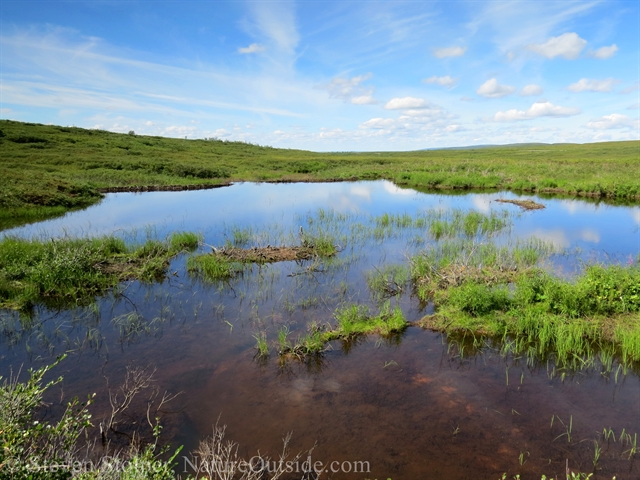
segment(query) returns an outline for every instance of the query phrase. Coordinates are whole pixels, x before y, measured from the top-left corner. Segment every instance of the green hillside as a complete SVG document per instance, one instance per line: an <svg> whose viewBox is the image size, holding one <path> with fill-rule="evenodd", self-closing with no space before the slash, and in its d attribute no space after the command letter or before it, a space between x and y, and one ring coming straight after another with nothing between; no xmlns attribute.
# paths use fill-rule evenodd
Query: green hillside
<svg viewBox="0 0 640 480"><path fill-rule="evenodd" d="M0 229L62 213L70 209L84 207L99 201L104 191L118 187L213 185L236 181L332 181L383 178L418 189L508 189L513 191L559 193L636 200L640 199L640 141L586 144L526 145L404 152L326 153L272 148L238 142L211 140L191 140L113 133L107 131L16 122L0 120Z"/></svg>

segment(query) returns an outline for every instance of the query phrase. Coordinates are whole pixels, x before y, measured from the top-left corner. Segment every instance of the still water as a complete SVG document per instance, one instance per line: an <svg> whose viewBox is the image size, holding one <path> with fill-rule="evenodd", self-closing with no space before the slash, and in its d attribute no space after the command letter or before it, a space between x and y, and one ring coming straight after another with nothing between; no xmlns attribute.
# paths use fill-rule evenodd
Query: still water
<svg viewBox="0 0 640 480"><path fill-rule="evenodd" d="M239 453L248 458L259 452L277 455L283 436L292 431L291 449L296 452L313 448L313 462L369 462L369 473L324 472L320 478L350 479L499 478L503 472L528 478L564 474L567 459L572 469L593 472L595 440L602 450L595 478L640 478L640 469L629 456L629 444L603 440L603 429L611 429L619 439L622 432L640 433L640 383L636 367L603 372L597 367L579 371L556 369L552 362L499 355L499 344L471 349L463 340L412 327L395 339L364 338L349 346L336 343L320 358L305 362L281 362L273 350L268 360L257 359L254 334L265 332L271 342L284 325L295 339L309 322L330 322L337 306L350 302L374 305L365 280L367 273L391 264L408 264L410 256L429 246L423 232L412 229L358 242L346 236L337 260L322 268L310 270L309 265L290 262L256 267L228 284L210 284L190 277L185 270L185 254L173 260L166 280L152 284L128 282L117 295L107 295L92 306L65 311L36 310L31 328L21 327L17 314L1 311L0 374L49 363L60 353L71 352L53 373L64 376L63 396L98 394L93 410L96 423L108 413L108 386L120 385L128 365L155 367L154 384L160 392L182 393L162 410L165 439L192 452L217 422L227 425L227 436L240 444ZM569 276L590 262L630 263L640 254L640 207L618 206L581 200L528 197L545 205L545 210L523 212L515 205L496 203L495 198L521 198L511 193L429 194L398 188L387 181L319 184L239 184L216 190L109 194L99 205L56 219L6 231L5 235L48 237L117 234L131 240L165 236L176 230L201 232L205 244L220 246L242 228L252 234L252 245L292 241L291 232L318 224L318 211L343 214L342 227L331 224L335 231L386 213L416 215L429 211L508 211L513 225L498 240L540 238L556 248L549 267ZM396 300L410 322L433 310L406 291ZM144 400L131 414L131 422L143 420L146 410ZM187 465L181 456L178 473Z"/></svg>

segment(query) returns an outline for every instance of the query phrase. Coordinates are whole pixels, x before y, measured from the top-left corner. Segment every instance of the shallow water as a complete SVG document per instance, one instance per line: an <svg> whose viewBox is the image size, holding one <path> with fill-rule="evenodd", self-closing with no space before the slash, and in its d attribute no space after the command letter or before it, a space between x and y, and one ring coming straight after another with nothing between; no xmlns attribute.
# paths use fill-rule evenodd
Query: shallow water
<svg viewBox="0 0 640 480"><path fill-rule="evenodd" d="M396 340L364 339L347 349L337 341L321 360L281 364L274 352L267 361L256 360L253 335L264 330L272 341L282 324L290 327L293 339L311 321L328 322L338 304L351 301L373 304L364 279L366 273L387 264L407 262L407 256L427 246L427 240L413 229L345 248L323 271L307 272L308 264L286 263L257 267L229 285L208 285L185 275L184 256L174 259L165 282L150 285L132 281L117 298L108 294L93 307L57 312L38 309L33 330L7 327L18 316L2 311L4 330L0 352L0 373L49 362L65 349L73 352L53 373L65 375L64 395L98 394L93 417L99 419L107 410L106 375L112 386L121 383L127 364L154 365L159 389L184 393L172 402L165 420L164 437L192 451L217 421L228 426L227 435L241 444L240 453L250 458L257 450L277 454L284 434L292 430L292 451L314 448L313 461L369 461L369 473L324 473L323 478L499 478L504 471L527 478L563 474L567 458L571 468L592 472L595 439L603 449L596 478L638 478L640 471L627 452L630 446L619 441L607 443L600 433L610 427L619 439L622 431L640 433L640 382L636 369L615 368L605 374L597 367L577 372L556 369L552 362L504 357L489 345L476 352L467 343L413 327ZM317 215L318 208L350 215L344 223L359 222L383 213L415 214L429 209L506 210L514 213L510 238L543 238L568 253L553 255L554 268L574 272L584 261L628 262L640 253L640 208L612 206L577 200L531 198L547 206L542 210L521 213L519 207L492 202L497 198L519 198L512 194L426 195L384 182L319 184L244 184L204 191L111 194L98 206L57 219L3 232L23 236L95 235L120 232L127 237L164 236L175 230L201 231L207 244L220 245L232 235L233 225L275 232L256 241L273 243ZM406 292L398 301L409 321L417 320L431 309ZM564 424L571 425L571 442Z"/></svg>

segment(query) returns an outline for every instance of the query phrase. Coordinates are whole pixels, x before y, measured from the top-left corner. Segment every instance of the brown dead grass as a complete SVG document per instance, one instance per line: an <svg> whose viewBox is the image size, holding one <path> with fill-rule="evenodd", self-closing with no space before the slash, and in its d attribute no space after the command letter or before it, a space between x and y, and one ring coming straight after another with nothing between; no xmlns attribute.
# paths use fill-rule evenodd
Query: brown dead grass
<svg viewBox="0 0 640 480"><path fill-rule="evenodd" d="M268 246L266 247L255 247L247 249L235 248L229 248L215 249L213 254L230 261L245 263L271 263L285 261L291 261L311 259L316 255L315 249L311 247L299 246L290 247L284 246Z"/></svg>

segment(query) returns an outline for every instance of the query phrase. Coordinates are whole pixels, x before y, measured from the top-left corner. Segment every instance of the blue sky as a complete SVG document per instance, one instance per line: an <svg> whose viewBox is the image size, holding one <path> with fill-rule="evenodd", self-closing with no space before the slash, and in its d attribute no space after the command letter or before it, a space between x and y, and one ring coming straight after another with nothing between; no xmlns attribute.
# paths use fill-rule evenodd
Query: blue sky
<svg viewBox="0 0 640 480"><path fill-rule="evenodd" d="M408 150L438 147L526 142L584 142L639 139L640 67L640 9L638 0L616 1L294 1L57 1L3 0L0 4L1 118L176 137L230 139L280 147L325 151Z"/></svg>

